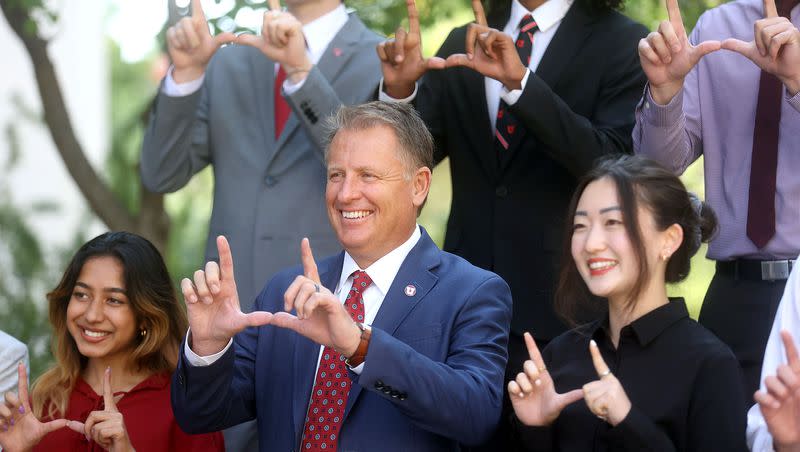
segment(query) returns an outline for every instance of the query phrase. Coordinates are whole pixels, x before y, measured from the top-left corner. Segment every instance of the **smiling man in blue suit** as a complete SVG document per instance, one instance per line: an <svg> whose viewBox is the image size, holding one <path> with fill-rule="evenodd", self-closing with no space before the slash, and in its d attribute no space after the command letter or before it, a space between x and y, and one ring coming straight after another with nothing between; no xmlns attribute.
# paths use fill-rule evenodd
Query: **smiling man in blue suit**
<svg viewBox="0 0 800 452"><path fill-rule="evenodd" d="M430 190L433 141L423 122L409 106L384 103L373 103L342 108L334 118L330 143L326 153L327 171L326 202L329 219L345 251L315 263L308 240L301 242L302 266L278 273L259 294L253 313L241 313L235 284L230 249L224 237L217 237L221 263L211 262L182 283L191 326L172 384L172 404L178 424L189 433L212 431L255 418L258 422L260 450L361 450L458 450L461 444L478 444L488 438L499 421L511 310L510 290L502 279L438 248L415 220Z"/></svg>

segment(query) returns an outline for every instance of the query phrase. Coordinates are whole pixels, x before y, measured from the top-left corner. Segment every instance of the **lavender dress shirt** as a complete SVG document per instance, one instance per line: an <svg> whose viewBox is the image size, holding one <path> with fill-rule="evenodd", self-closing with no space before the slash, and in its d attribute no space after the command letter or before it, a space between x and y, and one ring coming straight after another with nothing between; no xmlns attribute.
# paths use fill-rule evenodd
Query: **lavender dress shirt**
<svg viewBox="0 0 800 452"><path fill-rule="evenodd" d="M721 50L705 56L687 76L682 91L663 107L653 101L647 88L636 110L636 123L633 133L634 151L658 161L679 175L696 159L704 154L705 189L707 201L716 212L720 225L718 234L709 246L708 257L715 260L728 260L736 258L762 259L795 259L800 252L800 92L791 98L785 90L781 111L776 192L776 234L760 251L746 235L747 212L754 124L760 74L760 68L743 56L731 51ZM746 41L753 40L754 22L763 18L763 0L737 0L707 11L699 19L689 38L692 44L708 40L722 40L733 37ZM800 22L800 5L791 10L791 20L797 26Z"/></svg>

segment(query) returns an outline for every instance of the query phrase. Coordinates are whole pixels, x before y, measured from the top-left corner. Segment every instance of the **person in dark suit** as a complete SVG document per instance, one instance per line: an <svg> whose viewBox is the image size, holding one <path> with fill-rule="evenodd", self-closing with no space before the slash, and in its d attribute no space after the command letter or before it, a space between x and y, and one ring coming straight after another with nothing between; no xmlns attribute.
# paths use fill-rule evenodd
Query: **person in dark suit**
<svg viewBox="0 0 800 452"><path fill-rule="evenodd" d="M552 307L562 234L559 228L577 181L600 155L630 152L635 106L646 82L638 62L637 42L648 30L614 10L622 2L614 0L504 0L491 3L487 19L478 0L472 1L477 23L453 29L433 59L422 58L414 1L408 0L411 29L397 31L395 38L378 46L384 76L381 99L412 100L436 139L436 163L449 156L453 197L443 249L464 257L475 265L496 272L510 284L514 301L508 378L513 378L527 355L521 334L530 330L542 344L565 330ZM417 90L414 83L425 74Z"/></svg>
<svg viewBox="0 0 800 452"><path fill-rule="evenodd" d="M338 110L328 151L326 200L329 219L345 251L315 263L308 240L301 241L302 265L276 274L257 298L255 311L246 315L240 311L230 249L224 236L217 239L221 263L212 262L182 283L191 325L173 382L173 407L180 426L190 433L213 430L256 417L261 450L355 450L416 451L459 450L459 443L479 444L491 435L500 418L508 332L511 318L511 294L504 280L438 248L415 220L429 192L434 141L411 106L374 102Z"/></svg>

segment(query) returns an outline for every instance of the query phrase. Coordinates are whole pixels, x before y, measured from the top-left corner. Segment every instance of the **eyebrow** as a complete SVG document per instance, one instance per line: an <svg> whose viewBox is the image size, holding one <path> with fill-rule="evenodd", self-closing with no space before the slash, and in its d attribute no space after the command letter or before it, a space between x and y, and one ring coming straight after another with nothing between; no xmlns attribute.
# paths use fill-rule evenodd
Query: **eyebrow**
<svg viewBox="0 0 800 452"><path fill-rule="evenodd" d="M600 214L606 213L610 211L621 211L621 208L618 206L611 206L613 207L609 207L598 210ZM588 216L588 212L580 210L582 211L576 211L574 215L577 216Z"/></svg>
<svg viewBox="0 0 800 452"><path fill-rule="evenodd" d="M105 288L102 290L106 292L119 293L126 296L127 296L126 292L124 289L113 287L109 287L111 288ZM78 281L75 285L89 290L93 289L90 286L82 282Z"/></svg>

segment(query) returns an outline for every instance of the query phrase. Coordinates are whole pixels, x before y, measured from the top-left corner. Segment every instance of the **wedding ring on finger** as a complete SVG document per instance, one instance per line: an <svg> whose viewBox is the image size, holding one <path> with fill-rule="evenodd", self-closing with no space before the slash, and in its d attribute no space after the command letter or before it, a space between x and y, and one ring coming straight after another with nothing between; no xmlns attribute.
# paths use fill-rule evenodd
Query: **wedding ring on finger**
<svg viewBox="0 0 800 452"><path fill-rule="evenodd" d="M605 371L599 374L600 379L604 378L612 374L610 369L606 369Z"/></svg>
<svg viewBox="0 0 800 452"><path fill-rule="evenodd" d="M314 285L315 289L315 292L318 293L320 292L320 285L315 283Z"/></svg>

